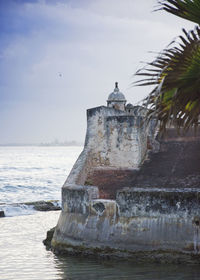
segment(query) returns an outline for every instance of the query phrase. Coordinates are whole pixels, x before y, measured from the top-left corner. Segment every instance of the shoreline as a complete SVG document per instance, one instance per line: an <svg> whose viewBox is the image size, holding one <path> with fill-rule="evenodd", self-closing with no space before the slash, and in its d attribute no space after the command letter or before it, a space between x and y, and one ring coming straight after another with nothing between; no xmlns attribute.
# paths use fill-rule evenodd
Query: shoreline
<svg viewBox="0 0 200 280"><path fill-rule="evenodd" d="M19 216L23 215L23 211L24 211L24 215L31 214L32 214L36 211L40 211L44 212L49 211L57 211L61 210L60 201L58 200L50 200L46 201L42 200L40 201L26 202L18 203L14 203L8 204L4 203L0 203L0 218L15 216ZM18 210L22 210L19 215L10 215L6 213L8 213L8 209L12 209L13 213L16 212L16 213L20 211Z"/></svg>

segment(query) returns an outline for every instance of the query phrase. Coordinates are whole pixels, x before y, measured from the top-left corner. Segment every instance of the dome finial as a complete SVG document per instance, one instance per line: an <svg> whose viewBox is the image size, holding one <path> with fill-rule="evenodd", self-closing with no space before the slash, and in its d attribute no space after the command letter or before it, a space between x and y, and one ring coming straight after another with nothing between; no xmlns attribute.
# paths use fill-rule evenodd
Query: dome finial
<svg viewBox="0 0 200 280"><path fill-rule="evenodd" d="M126 101L124 94L120 92L118 86L118 82L115 82L115 87L113 92L109 94L107 102L107 106L111 108L113 108L119 110L125 111L125 107Z"/></svg>

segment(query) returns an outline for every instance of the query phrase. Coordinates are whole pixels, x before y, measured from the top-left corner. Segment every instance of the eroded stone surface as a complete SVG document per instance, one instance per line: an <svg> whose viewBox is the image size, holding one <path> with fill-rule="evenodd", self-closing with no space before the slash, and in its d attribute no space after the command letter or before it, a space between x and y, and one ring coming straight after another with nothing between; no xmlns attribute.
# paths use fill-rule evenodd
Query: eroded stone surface
<svg viewBox="0 0 200 280"><path fill-rule="evenodd" d="M99 197L103 199L116 199L116 195L117 191L125 187L131 187L132 185L132 181L136 173L136 170L132 169L123 169L103 168L93 168L88 174L85 184L88 185L94 185L98 186L99 190Z"/></svg>
<svg viewBox="0 0 200 280"><path fill-rule="evenodd" d="M136 172L136 176L132 176L132 186L137 187L146 187L150 188L154 187L163 188L200 188L200 153L198 152L200 149L200 131L195 136L193 130L188 131L188 133L184 136L178 135L175 129L169 129L164 137L160 139L160 149L158 153L153 153L153 152L149 154L149 159L142 165L140 170Z"/></svg>
<svg viewBox="0 0 200 280"><path fill-rule="evenodd" d="M120 215L122 216L131 217L135 216L139 217L141 216L154 217L170 215L172 217L178 218L179 217L184 218L188 218L193 217L198 215L200 210L200 189L185 189L181 190L177 188L178 189L164 188L166 189L158 188L125 188L125 189L118 191L116 200L119 207Z"/></svg>
<svg viewBox="0 0 200 280"><path fill-rule="evenodd" d="M149 126L144 126L142 119L143 115L136 114L133 107L128 112L102 106L87 111L88 124L85 145L84 149L74 166L62 189L62 210L52 241L53 250L61 252L89 254L135 258L136 255L142 259L169 260L187 262L200 262L200 168L200 157L198 152L200 147L200 134L194 135L190 132L184 137L177 135L173 130L169 130L167 136L155 139L155 125L152 121Z"/></svg>

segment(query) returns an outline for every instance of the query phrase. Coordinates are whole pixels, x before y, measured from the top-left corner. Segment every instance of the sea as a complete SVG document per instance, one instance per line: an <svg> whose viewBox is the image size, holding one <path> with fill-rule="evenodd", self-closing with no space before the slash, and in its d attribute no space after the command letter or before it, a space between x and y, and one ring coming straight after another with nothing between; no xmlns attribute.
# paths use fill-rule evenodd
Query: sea
<svg viewBox="0 0 200 280"><path fill-rule="evenodd" d="M127 279L142 280L200 280L200 266L189 265L143 264L131 263L125 260L121 261L103 260L92 258L65 256L59 256L46 249L42 241L45 239L47 230L55 226L59 218L60 211L41 212L34 210L32 206L28 206L22 203L44 200L57 200L60 204L61 196L61 188L83 147L60 147L30 146L18 147L11 146L7 147L0 147L0 209L5 212L6 217L0 219L0 280L29 280L33 279L42 280L97 280L123 280Z"/></svg>

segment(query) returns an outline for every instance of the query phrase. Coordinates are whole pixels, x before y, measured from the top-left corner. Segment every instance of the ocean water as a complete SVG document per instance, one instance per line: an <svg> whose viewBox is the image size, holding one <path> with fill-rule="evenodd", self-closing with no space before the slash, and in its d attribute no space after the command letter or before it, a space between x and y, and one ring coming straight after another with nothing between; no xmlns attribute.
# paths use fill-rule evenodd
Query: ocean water
<svg viewBox="0 0 200 280"><path fill-rule="evenodd" d="M6 216L21 215L33 213L32 207L24 205L18 206L12 205L15 203L19 203L43 200L61 200L61 188L65 180L83 147L39 147L32 146L28 147L0 147L0 209L5 210Z"/></svg>
<svg viewBox="0 0 200 280"><path fill-rule="evenodd" d="M65 256L57 256L46 249L42 242L46 235L46 231L56 225L60 211L44 212L33 211L30 207L20 206L13 206L13 203L21 203L29 201L60 199L61 187L83 147L0 147L0 208L6 209L6 218L0 218L0 280L28 280L34 279L51 280L55 279L60 280L123 280L127 279L142 280L200 280L200 267L198 266L147 264L140 265L126 262L102 261L91 258L84 258Z"/></svg>

